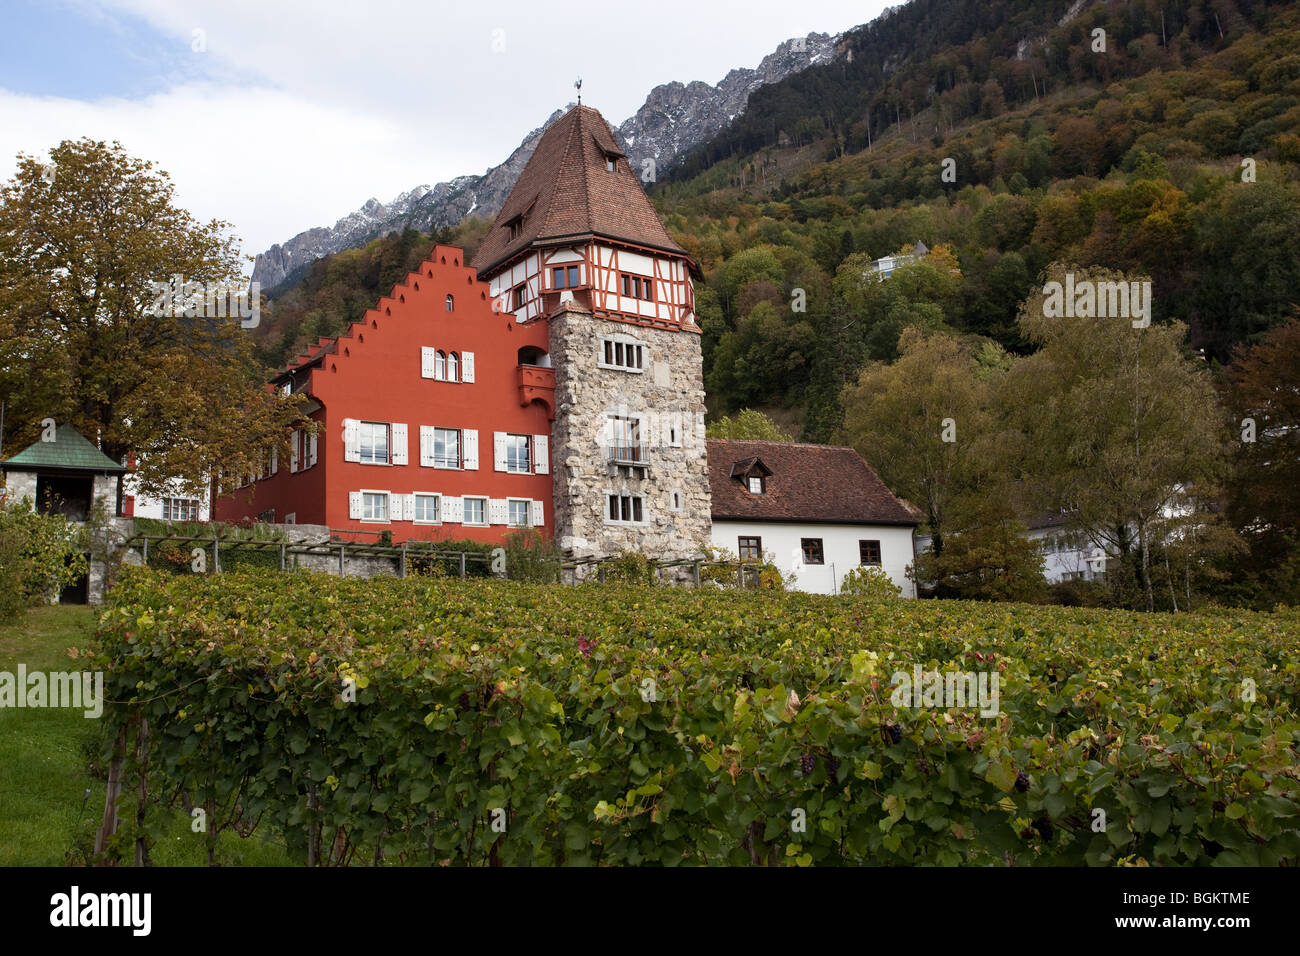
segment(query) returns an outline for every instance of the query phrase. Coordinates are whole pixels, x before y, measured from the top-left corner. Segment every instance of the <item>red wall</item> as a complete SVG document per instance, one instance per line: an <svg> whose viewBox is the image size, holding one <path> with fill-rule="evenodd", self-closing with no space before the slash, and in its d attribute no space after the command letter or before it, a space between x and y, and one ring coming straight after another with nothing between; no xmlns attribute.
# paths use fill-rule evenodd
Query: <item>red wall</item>
<svg viewBox="0 0 1300 956"><path fill-rule="evenodd" d="M431 258L338 339L337 350L312 371L307 391L324 407L311 416L321 422L316 466L291 475L287 455L279 454L278 474L216 499L215 519L232 522L274 508L277 522L293 511L298 523L327 524L331 529L373 532L392 530L394 541L463 538L495 542L511 529L505 526L465 527L458 521L429 526L401 520L380 524L349 519L348 493L365 488L404 494L415 492L540 499L544 505L545 535L552 537L554 524L551 474L516 475L493 471L493 432L550 435L549 410L538 401L521 408L517 378L518 350L526 345L548 350L545 322L523 326L492 310L487 285L478 281L458 248L437 245ZM408 465L371 465L344 461L343 421L348 418L408 425ZM472 472L420 466L420 425L478 429L480 467ZM422 346L476 354L474 383L438 381L421 377ZM446 295L454 295L454 311L445 311ZM367 532L356 539L374 541L378 535Z"/></svg>

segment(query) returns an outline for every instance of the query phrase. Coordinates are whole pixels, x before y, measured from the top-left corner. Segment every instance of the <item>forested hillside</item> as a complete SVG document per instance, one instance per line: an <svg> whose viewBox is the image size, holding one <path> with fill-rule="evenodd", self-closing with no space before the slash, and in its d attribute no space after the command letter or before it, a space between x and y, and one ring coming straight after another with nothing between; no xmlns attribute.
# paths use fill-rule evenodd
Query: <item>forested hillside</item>
<svg viewBox="0 0 1300 956"><path fill-rule="evenodd" d="M1291 314L1300 288L1300 183L1300 12L1293 4L1229 1L1095 3L916 0L847 35L839 59L758 90L729 130L690 154L651 194L673 233L701 263L707 279L697 287L711 413L722 414L748 406L782 409L808 440L830 440L842 422L841 390L869 360L894 360L899 334L907 325L988 337L1013 353L1029 350L1017 331L1016 313L1050 263L1097 266L1152 279L1154 321L1181 320L1189 326L1188 347L1219 363ZM421 259L433 237L407 232L319 262L300 286L275 294L260 336L264 357L278 365L308 341L343 330ZM863 276L870 262L920 240L933 254L882 283ZM473 250L486 223L470 220L440 237Z"/></svg>
<svg viewBox="0 0 1300 956"><path fill-rule="evenodd" d="M804 439L828 440L842 419L839 391L867 361L895 359L899 332L908 325L990 337L1012 352L1026 351L1014 321L1021 304L1051 262L1104 267L1152 279L1154 321L1181 320L1189 326L1189 347L1220 361L1290 315L1300 294L1300 260L1292 239L1300 232L1300 14L1293 5L1235 2L1076 4L1076 15L1063 26L1040 28L1062 14L1066 4L916 1L847 37L852 56L760 90L730 130L690 156L654 194L673 232L704 266L708 286L698 290L711 409L718 414L754 404L804 409ZM882 283L863 276L869 262L919 240L940 253Z"/></svg>

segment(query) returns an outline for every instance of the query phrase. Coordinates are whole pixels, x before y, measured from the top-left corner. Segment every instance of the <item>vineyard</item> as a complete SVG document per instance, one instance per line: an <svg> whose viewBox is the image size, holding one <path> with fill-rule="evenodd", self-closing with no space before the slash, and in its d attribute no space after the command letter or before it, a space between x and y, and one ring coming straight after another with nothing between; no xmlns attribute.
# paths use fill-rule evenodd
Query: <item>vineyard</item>
<svg viewBox="0 0 1300 956"><path fill-rule="evenodd" d="M256 570L213 578L130 569L100 621L94 666L105 668L111 790L139 796L136 811L104 828L107 855L147 861L153 823L163 807L181 807L196 819L194 839L213 841L225 830L283 840L292 858L309 865L841 865L1294 865L1300 862L1298 613L1171 615L957 602L909 602L775 592L641 587L610 583L563 587L488 580L356 580ZM895 676L918 671L996 677L995 713L895 693Z"/></svg>

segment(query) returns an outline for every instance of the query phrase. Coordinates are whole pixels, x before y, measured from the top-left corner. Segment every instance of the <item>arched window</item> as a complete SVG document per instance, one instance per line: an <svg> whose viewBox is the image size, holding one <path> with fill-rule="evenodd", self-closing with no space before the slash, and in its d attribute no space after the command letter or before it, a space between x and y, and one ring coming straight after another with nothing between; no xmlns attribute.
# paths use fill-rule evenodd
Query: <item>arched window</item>
<svg viewBox="0 0 1300 956"><path fill-rule="evenodd" d="M452 381L459 381L459 371L458 367L459 363L457 353L449 352L447 360L447 380Z"/></svg>
<svg viewBox="0 0 1300 956"><path fill-rule="evenodd" d="M435 380L446 380L447 358L445 353L440 350L436 352L434 376Z"/></svg>
<svg viewBox="0 0 1300 956"><path fill-rule="evenodd" d="M445 301L446 311L450 312L454 311L454 298L452 294L448 294Z"/></svg>

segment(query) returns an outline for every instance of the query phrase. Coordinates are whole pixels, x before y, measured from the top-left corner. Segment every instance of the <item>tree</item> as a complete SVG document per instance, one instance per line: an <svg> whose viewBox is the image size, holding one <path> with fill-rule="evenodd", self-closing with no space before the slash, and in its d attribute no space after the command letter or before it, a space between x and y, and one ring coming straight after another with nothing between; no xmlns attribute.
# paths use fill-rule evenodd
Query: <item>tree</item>
<svg viewBox="0 0 1300 956"><path fill-rule="evenodd" d="M707 438L742 439L788 442L794 439L767 416L757 410L743 409L733 418L725 416L705 428Z"/></svg>
<svg viewBox="0 0 1300 956"><path fill-rule="evenodd" d="M1297 602L1300 592L1283 585L1279 590L1276 570L1300 552L1300 399L1300 315L1269 332L1259 344L1238 350L1235 361L1225 370L1225 399L1229 412L1229 427L1234 436L1233 479L1228 484L1227 515L1233 526L1242 530L1250 546L1250 564L1255 575L1266 580L1261 590L1271 592L1274 600Z"/></svg>
<svg viewBox="0 0 1300 956"><path fill-rule="evenodd" d="M217 295L241 282L236 242L222 221L202 225L174 203L170 177L114 145L82 138L51 148L49 165L20 154L16 176L0 189L0 387L7 403L6 443L32 441L43 418L70 421L85 434L99 437L104 452L114 459L136 456L141 494L162 494L174 478L188 494L201 494L211 472L246 473L258 471L273 445L285 441L288 429L301 415L301 397L279 396L264 387L265 371L254 362L252 340L237 318L215 317ZM192 288L172 289L175 276L202 285L210 301L195 301ZM164 283L175 296L170 309L154 283Z"/></svg>
<svg viewBox="0 0 1300 956"><path fill-rule="evenodd" d="M942 553L948 535L960 529L972 514L981 485L992 478L989 441L993 428L990 385L976 374L976 362L969 349L953 337L941 334L926 335L909 328L900 339L901 357L893 364L874 363L862 370L856 383L844 389L845 431L849 441L878 472L891 489L921 509L934 552Z"/></svg>
<svg viewBox="0 0 1300 956"><path fill-rule="evenodd" d="M1021 306L1021 334L1040 350L1018 362L1004 381L1007 405L1021 434L1035 502L1044 510L1063 510L1070 528L1118 554L1124 572L1140 584L1148 609L1154 608L1151 554L1156 526L1189 490L1202 505L1214 499L1223 470L1225 448L1217 400L1205 364L1184 354L1185 328L1180 322L1136 328L1130 316L1058 315L1054 306L1045 310L1048 294L1039 289ZM1102 269L1074 270L1055 264L1044 278L1065 284L1071 271L1076 290L1093 283L1130 282L1132 277Z"/></svg>

